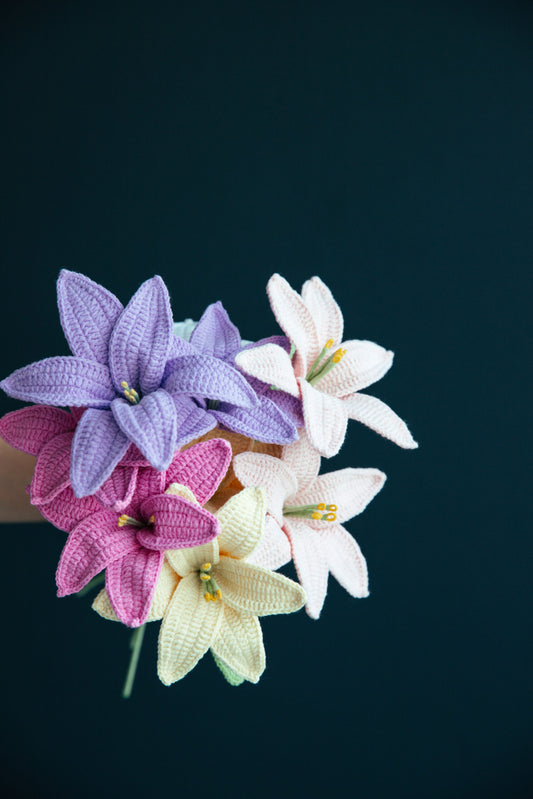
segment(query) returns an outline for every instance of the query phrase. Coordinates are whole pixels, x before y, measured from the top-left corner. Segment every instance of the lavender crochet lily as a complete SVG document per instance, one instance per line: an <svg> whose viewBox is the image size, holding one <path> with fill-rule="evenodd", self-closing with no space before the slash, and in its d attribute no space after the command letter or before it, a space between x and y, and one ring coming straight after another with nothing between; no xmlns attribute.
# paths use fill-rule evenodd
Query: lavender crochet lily
<svg viewBox="0 0 533 799"><path fill-rule="evenodd" d="M17 370L0 384L9 395L26 401L63 406L86 407L73 437L70 481L77 497L92 495L111 474L133 442L156 470L167 469L176 449L211 430L218 422L237 430L242 424L239 413L261 405L252 387L238 371L219 358L199 353L173 334L173 323L168 292L162 279L157 276L143 283L125 308L113 294L83 275L63 269L58 280L58 302L62 326L73 355L48 358ZM295 439L295 431L288 419L279 442L284 443ZM259 406L258 414L262 427L268 427L270 414ZM268 431L270 441L280 430L279 418L275 431Z"/></svg>

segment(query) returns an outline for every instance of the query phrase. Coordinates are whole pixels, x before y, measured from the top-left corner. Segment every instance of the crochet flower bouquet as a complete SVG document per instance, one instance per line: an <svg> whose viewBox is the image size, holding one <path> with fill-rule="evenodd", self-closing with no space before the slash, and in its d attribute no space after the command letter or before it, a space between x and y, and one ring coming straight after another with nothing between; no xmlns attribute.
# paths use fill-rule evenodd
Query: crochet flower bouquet
<svg viewBox="0 0 533 799"><path fill-rule="evenodd" d="M159 621L158 676L166 686L184 677L208 650L229 683L257 682L266 665L259 616L295 612L304 606L311 618L318 618L325 599L329 572L354 598L368 595L366 563L357 544L342 524L361 512L382 487L386 475L374 468L347 468L320 475L321 459L335 456L344 441L348 419L358 420L405 449L417 446L404 423L385 403L360 391L381 378L392 365L393 354L370 341L343 340L343 315L326 285L316 276L306 282L300 295L277 273L269 280L267 291L273 313L284 334L245 343L220 302L209 305L198 322L173 323L168 292L160 276L147 280L124 307L112 293L79 273L62 270L57 284L60 318L72 355L47 358L16 370L0 384L7 394L31 404L0 419L0 435L12 446L38 458L28 494L43 516L67 535L56 573L58 596L81 593L106 582L92 603L97 614L133 628L132 655L123 696L130 694L146 622ZM300 583L276 571L292 560Z"/></svg>

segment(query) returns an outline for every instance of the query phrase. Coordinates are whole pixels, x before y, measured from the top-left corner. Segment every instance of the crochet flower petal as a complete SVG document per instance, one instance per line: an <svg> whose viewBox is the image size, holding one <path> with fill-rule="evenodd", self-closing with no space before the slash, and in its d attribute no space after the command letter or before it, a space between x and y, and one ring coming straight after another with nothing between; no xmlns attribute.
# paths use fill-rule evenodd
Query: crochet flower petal
<svg viewBox="0 0 533 799"><path fill-rule="evenodd" d="M162 619L166 611L173 593L178 583L179 579L175 572L165 560L162 567L156 586L152 602L146 621L156 621ZM119 620L112 606L105 588L98 593L92 604L92 608L101 616L106 619L114 621L119 621Z"/></svg>
<svg viewBox="0 0 533 799"><path fill-rule="evenodd" d="M177 433L176 448L183 446L191 441L204 435L215 427L217 422L210 412L198 406L194 400L184 395L176 395L172 398L175 405L177 417Z"/></svg>
<svg viewBox="0 0 533 799"><path fill-rule="evenodd" d="M49 406L33 405L6 414L0 420L0 435L10 446L33 456L37 456L46 443L57 435L74 429L75 425L74 417L69 413L63 410Z"/></svg>
<svg viewBox="0 0 533 799"><path fill-rule="evenodd" d="M63 596L79 591L97 574L115 560L123 557L130 552L136 551L139 547L135 539L135 532L129 529L117 527L117 514L109 510L101 510L80 522L70 533L61 555L56 574L56 583L58 587L58 596Z"/></svg>
<svg viewBox="0 0 533 799"><path fill-rule="evenodd" d="M109 348L109 365L116 390L122 395L123 389L121 384L124 380L129 386L145 395L155 391L161 384L173 334L173 324L168 291L161 277L155 276L143 283L133 296L116 323L110 339Z"/></svg>
<svg viewBox="0 0 533 799"><path fill-rule="evenodd" d="M108 367L102 364L85 359L69 356L57 356L30 364L15 371L0 383L0 387L10 396L24 401L63 406L84 406L98 408L107 408L116 395L112 385Z"/></svg>
<svg viewBox="0 0 533 799"><path fill-rule="evenodd" d="M191 574L180 581L174 593L160 630L158 650L158 676L165 685L169 685L185 676L198 662L215 641L223 616L223 602L205 602L204 592L197 574Z"/></svg>
<svg viewBox="0 0 533 799"><path fill-rule="evenodd" d="M106 365L108 364L108 350L110 335L123 307L119 300L109 291L82 274L62 269L57 284L57 297L61 324L73 355L90 360L94 360Z"/></svg>
<svg viewBox="0 0 533 799"><path fill-rule="evenodd" d="M338 453L346 435L347 421L347 415L342 400L321 392L317 390L305 380L301 380L300 383L302 392L304 415L306 426L306 431L310 442L322 456L329 458Z"/></svg>
<svg viewBox="0 0 533 799"><path fill-rule="evenodd" d="M359 598L368 597L368 577L366 561L361 552L358 545L351 535L340 525L332 525L321 534L321 540L326 553L327 562L331 573L350 595Z"/></svg>
<svg viewBox="0 0 533 799"><path fill-rule="evenodd" d="M164 383L164 388L172 395L186 394L230 403L245 408L252 408L258 403L255 393L244 377L233 367L218 359L208 355L195 354L176 358L170 363L171 371Z"/></svg>
<svg viewBox="0 0 533 799"><path fill-rule="evenodd" d="M111 474L113 470L125 454L130 445L129 439L119 427L113 415L109 410L89 408L85 411L75 431L72 447L70 477L74 493L79 497L93 494Z"/></svg>
<svg viewBox="0 0 533 799"><path fill-rule="evenodd" d="M260 397L258 406L249 411L241 408L236 408L223 403L211 412L221 426L232 431L265 443L278 444L290 443L297 438L297 430L291 420L271 401L265 397Z"/></svg>
<svg viewBox="0 0 533 799"><path fill-rule="evenodd" d="M305 593L298 584L280 574L243 561L221 556L216 572L216 579L222 594L222 600L235 610L245 614L260 616L294 612L300 609L305 604Z"/></svg>
<svg viewBox="0 0 533 799"><path fill-rule="evenodd" d="M382 472L373 468L346 468L341 470L318 476L312 485L305 491L299 491L291 500L291 504L302 505L324 503L337 505L336 516L339 523L345 522L363 511L368 504L382 488L387 476ZM330 526L329 522L307 520L312 527L323 529Z"/></svg>
<svg viewBox="0 0 533 799"><path fill-rule="evenodd" d="M231 321L221 302L219 301L208 306L197 324L190 337L190 343L203 353L219 358L224 358L231 355L241 347L241 337L238 329Z"/></svg>
<svg viewBox="0 0 533 799"><path fill-rule="evenodd" d="M209 542L220 533L220 523L212 514L196 505L181 497L169 494L163 494L151 497L144 501L141 507L141 514L146 520L154 516L153 531L145 528L139 531L137 538L140 543L150 549L161 551L200 546Z"/></svg>
<svg viewBox="0 0 533 799"><path fill-rule="evenodd" d="M277 570L290 561L292 556L289 542L287 537L278 523L272 516L267 515L265 522L263 533L257 545L251 554L246 558L248 563L254 564L273 571Z"/></svg>
<svg viewBox="0 0 533 799"><path fill-rule="evenodd" d="M221 624L215 640L211 648L215 655L222 659L232 670L252 683L257 683L265 668L266 662L261 628L257 618L239 613L225 605Z"/></svg>
<svg viewBox="0 0 533 799"><path fill-rule="evenodd" d="M89 516L102 510L102 505L96 500L94 496L89 496L82 498L76 498L70 484L66 488L51 501L42 505L38 505L40 513L57 528L64 531L69 532L81 521Z"/></svg>
<svg viewBox="0 0 533 799"><path fill-rule="evenodd" d="M413 438L406 424L392 409L379 399L365 394L357 393L342 400L349 418L361 422L376 432L403 448L414 449L419 446Z"/></svg>
<svg viewBox="0 0 533 799"><path fill-rule="evenodd" d="M144 397L139 404L133 405L125 400L118 398L111 404L112 413L118 425L128 438L133 442L156 470L163 470L167 469L172 459L176 445L177 429L177 414L175 405L169 394L165 390L160 389Z"/></svg>
<svg viewBox="0 0 533 799"><path fill-rule="evenodd" d="M119 620L130 627L138 627L146 621L150 610L158 578L164 559L163 552L150 551L140 545L135 551L131 552L109 564L106 570L106 588L110 602Z"/></svg>
<svg viewBox="0 0 533 799"><path fill-rule="evenodd" d="M145 499L156 494L163 494L165 489L165 473L157 470L150 466L145 468L141 468L138 473L136 490L132 501L132 505L140 514L140 507Z"/></svg>
<svg viewBox="0 0 533 799"><path fill-rule="evenodd" d="M103 506L108 507L119 513L127 507L131 502L136 486L139 467L135 466L125 466L120 464L115 467L110 476L95 493L96 498L100 501Z"/></svg>
<svg viewBox="0 0 533 799"><path fill-rule="evenodd" d="M267 292L272 310L280 326L296 349L296 357L300 358L300 364L296 363L298 375L304 375L308 367L317 355L323 345L318 340L317 331L311 313L298 293L292 289L288 282L278 274L274 274L267 283Z"/></svg>
<svg viewBox="0 0 533 799"><path fill-rule="evenodd" d="M282 460L295 476L299 490L305 490L315 479L320 469L321 459L320 455L310 442L305 429L299 431L299 440L284 447L281 456ZM292 501L287 504L297 504Z"/></svg>
<svg viewBox="0 0 533 799"><path fill-rule="evenodd" d="M345 341L341 346L345 353L339 362L322 378L316 384L317 389L337 397L344 397L368 386L380 379L389 370L392 365L394 354L375 343L368 341L353 341Z"/></svg>
<svg viewBox="0 0 533 799"><path fill-rule="evenodd" d="M290 540L294 564L300 581L304 589L307 598L306 605L306 611L311 618L318 619L326 597L328 580L328 566L326 556L326 551L321 539L321 534L311 528L302 520L287 520L284 528Z"/></svg>
<svg viewBox="0 0 533 799"><path fill-rule="evenodd" d="M235 363L249 375L292 395L298 397L300 393L298 385L294 374L293 365L288 353L280 347L273 344L266 344L259 347L244 350L236 356Z"/></svg>
<svg viewBox="0 0 533 799"><path fill-rule="evenodd" d="M186 549L170 550L166 552L166 556L169 563L176 573L181 577L185 577L192 573L197 574L202 564L208 562L215 565L219 562L219 553L217 537L210 542L201 546L194 547Z"/></svg>
<svg viewBox="0 0 533 799"><path fill-rule="evenodd" d="M177 454L166 473L165 479L167 486L173 483L178 483L188 486L192 491L200 505L204 505L213 495L220 484L228 469L232 458L232 452L231 445L222 439L212 439L193 446Z"/></svg>
<svg viewBox="0 0 533 799"><path fill-rule="evenodd" d="M218 539L219 551L225 553L234 558L245 558L252 552L259 541L263 531L266 511L266 495L264 489L254 487L245 489L229 499L216 515L221 527L221 532Z"/></svg>
<svg viewBox="0 0 533 799"><path fill-rule="evenodd" d="M318 340L323 346L329 339L333 340L334 345L342 343L343 333L343 315L330 290L319 277L315 276L302 285L302 298L311 314L317 330Z"/></svg>
<svg viewBox="0 0 533 799"><path fill-rule="evenodd" d="M244 487L263 486L266 492L268 510L281 525L283 509L284 499L298 490L298 483L291 469L282 461L268 455L251 452L245 452L234 457L233 464L234 474Z"/></svg>
<svg viewBox="0 0 533 799"><path fill-rule="evenodd" d="M58 434L43 447L37 461L31 485L30 492L32 504L39 506L52 500L69 485L70 454L73 436L72 432Z"/></svg>

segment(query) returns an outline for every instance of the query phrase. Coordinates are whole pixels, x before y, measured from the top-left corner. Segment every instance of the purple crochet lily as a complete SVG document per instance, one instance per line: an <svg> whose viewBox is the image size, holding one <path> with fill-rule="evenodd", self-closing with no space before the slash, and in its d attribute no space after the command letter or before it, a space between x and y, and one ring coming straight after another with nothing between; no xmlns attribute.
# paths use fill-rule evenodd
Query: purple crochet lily
<svg viewBox="0 0 533 799"><path fill-rule="evenodd" d="M187 343L175 336L168 292L162 279L158 275L143 283L125 308L114 295L82 274L62 270L57 286L61 324L73 355L48 358L17 370L0 383L4 391L12 397L40 404L85 408L76 429L72 444L70 481L77 497L92 495L111 474L133 442L157 471L167 469L177 448L216 427L217 418L209 412L204 398L221 403L222 415L227 403L236 408L235 415L259 404L256 394L242 374L219 358L196 353Z"/></svg>
<svg viewBox="0 0 533 799"><path fill-rule="evenodd" d="M247 375L244 375L258 396L258 405L251 409L233 407L227 403L211 403L211 412L221 427L265 443L287 444L297 440L297 427L303 426L302 404L300 400L285 392L273 390L269 385ZM254 348L265 344L272 343L290 350L290 343L285 336L274 336L243 346L239 330L231 321L222 303L219 301L208 306L190 336L190 344L195 351L214 357L236 368L234 364L236 355L244 349Z"/></svg>

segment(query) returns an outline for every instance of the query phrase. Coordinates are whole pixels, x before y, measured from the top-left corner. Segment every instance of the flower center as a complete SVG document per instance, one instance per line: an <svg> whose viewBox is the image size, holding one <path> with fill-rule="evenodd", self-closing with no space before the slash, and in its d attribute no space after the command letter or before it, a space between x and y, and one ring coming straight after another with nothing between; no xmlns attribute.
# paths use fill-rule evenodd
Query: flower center
<svg viewBox="0 0 533 799"><path fill-rule="evenodd" d="M305 378L312 386L321 379L333 369L336 364L340 362L346 353L346 349L338 348L333 354L326 357L328 352L334 344L333 339L329 339L311 366Z"/></svg>
<svg viewBox="0 0 533 799"><path fill-rule="evenodd" d="M283 506L283 515L332 522L336 520L337 505L322 503L299 506Z"/></svg>
<svg viewBox="0 0 533 799"><path fill-rule="evenodd" d="M121 386L123 390L124 395L128 401L135 405L140 402L140 397L138 393L134 388L130 388L126 380L121 382Z"/></svg>
<svg viewBox="0 0 533 799"><path fill-rule="evenodd" d="M222 598L221 592L211 572L212 568L212 563L206 562L201 567L198 572L201 581L202 581L204 592L204 597L205 601L215 601Z"/></svg>
<svg viewBox="0 0 533 799"><path fill-rule="evenodd" d="M142 528L153 524L155 520L155 516L153 515L150 517L147 523L136 519L127 515L128 514L122 514L118 519L117 523L119 527L123 527L127 525Z"/></svg>

